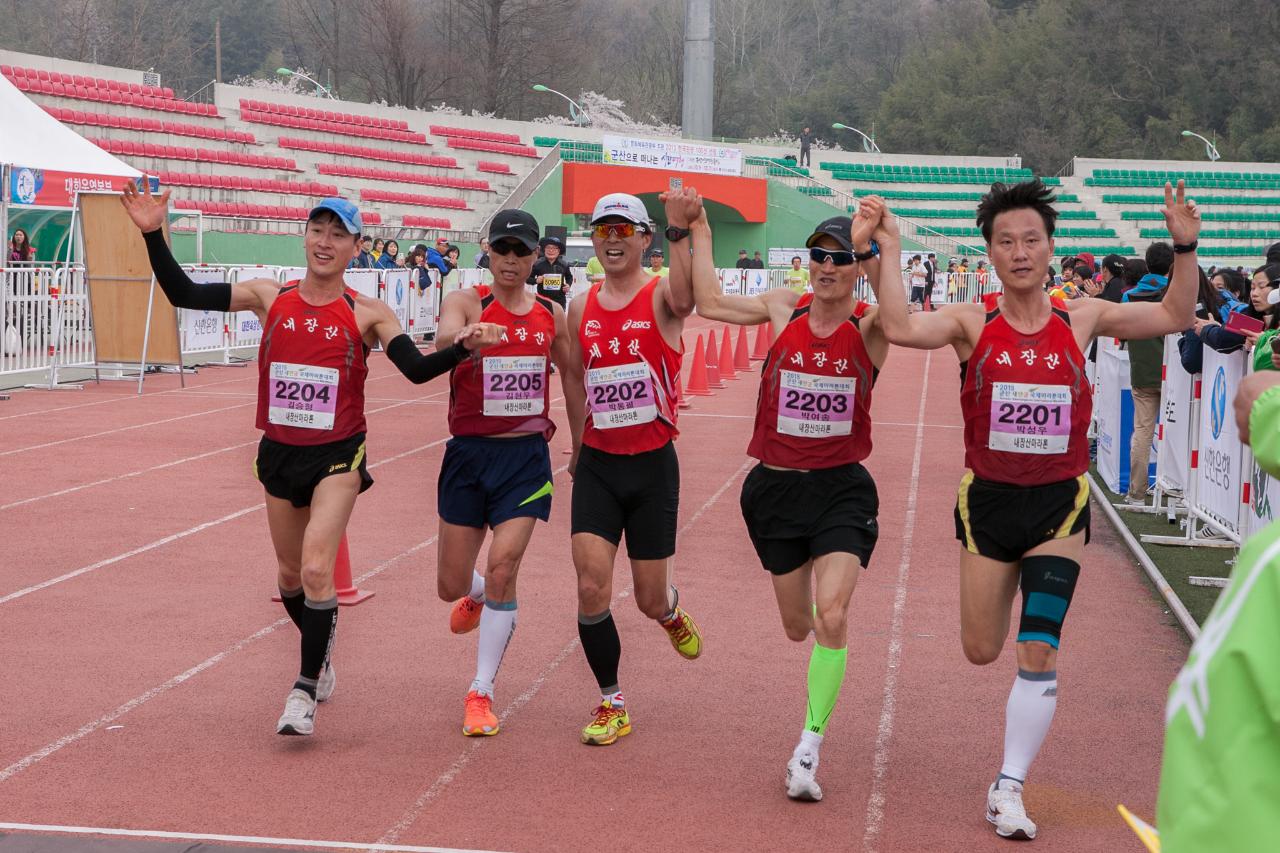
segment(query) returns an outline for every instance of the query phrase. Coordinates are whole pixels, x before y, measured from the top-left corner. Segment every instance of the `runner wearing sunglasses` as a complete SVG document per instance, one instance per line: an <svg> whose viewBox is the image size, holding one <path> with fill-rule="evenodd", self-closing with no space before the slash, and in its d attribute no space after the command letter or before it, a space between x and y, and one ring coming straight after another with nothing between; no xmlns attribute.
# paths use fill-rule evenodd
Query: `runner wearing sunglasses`
<svg viewBox="0 0 1280 853"><path fill-rule="evenodd" d="M853 288L860 274L875 275L881 265L873 250L854 256L853 244L869 242L871 221L836 216L819 224L807 242L812 292L801 295L786 287L752 297L721 294L712 258L712 237L705 212L700 210L693 224L693 283L699 316L739 325L772 324L775 338L763 366L754 430L747 453L760 461L744 481L740 502L745 524L764 569L770 573L786 637L798 643L816 635L808 666L806 715L799 741L786 767L785 786L790 798L817 801L824 795L815 778L821 744L841 688L847 661L847 609L861 569L867 566L878 537L876 484L861 463L871 453L871 391L889 348L875 308L853 298Z"/></svg>
<svg viewBox="0 0 1280 853"><path fill-rule="evenodd" d="M491 283L450 293L442 303L438 340L451 340L456 330L478 323L496 324L503 329L500 342L481 357L464 361L452 370L449 421L452 437L447 444L438 480L438 593L444 601L456 601L449 620L452 632L462 634L479 627L476 674L464 702L463 735L488 736L498 734L499 722L492 709L494 679L517 622L516 577L537 520L548 520L553 489L548 443L556 428L550 417L550 361L565 369L570 350L564 310L549 299L529 293L525 285L534 264L539 238L539 223L525 211L510 209L495 213L489 229ZM473 569L488 530L493 530L483 576ZM583 393L576 388L566 390L566 397Z"/></svg>
<svg viewBox="0 0 1280 853"><path fill-rule="evenodd" d="M578 630L587 661L598 683L601 698L581 736L583 744L609 745L632 730L618 679L621 642L610 610L614 561L624 532L637 605L644 614L660 623L678 653L689 660L700 656L702 639L695 623L679 605L669 562L675 551L680 471L674 445L684 318L693 312L687 227L699 208L695 193L682 189L663 194L669 225L665 234L673 246L669 278L653 275L642 268L642 259L652 240L646 208L636 196L616 192L598 200L591 219L595 252L605 271L604 281L593 285L585 298L575 299L568 309L573 351L563 384L573 437L572 552L578 579Z"/></svg>
<svg viewBox="0 0 1280 853"><path fill-rule="evenodd" d="M1006 705L1003 765L988 790L986 815L1000 837L1031 840L1038 833L1022 802L1023 783L1051 725L1057 702L1056 659L1064 620L1076 587L1089 530L1088 427L1093 403L1083 356L1096 336L1146 340L1185 329L1193 323L1199 275L1195 255L1201 219L1180 180L1176 191L1166 183L1164 216L1174 243L1175 260L1169 286L1161 302L1115 303L1096 298L1064 302L1043 292L1044 274L1053 255L1056 217L1051 191L1037 179L1013 185L994 184L978 205L976 219L1005 292L988 295L983 304L951 304L931 313L909 313L899 278L883 273L875 285L886 333L893 344L920 349L954 348L962 365L961 406L965 421L966 471L960 485L955 514L960 551L960 614L962 650L972 663L983 665L996 661L1007 639L1014 596L1021 586L1022 602L1016 645L1017 674ZM877 222L872 234L886 254L896 257L900 243L897 227L882 198L862 198L860 211Z"/></svg>

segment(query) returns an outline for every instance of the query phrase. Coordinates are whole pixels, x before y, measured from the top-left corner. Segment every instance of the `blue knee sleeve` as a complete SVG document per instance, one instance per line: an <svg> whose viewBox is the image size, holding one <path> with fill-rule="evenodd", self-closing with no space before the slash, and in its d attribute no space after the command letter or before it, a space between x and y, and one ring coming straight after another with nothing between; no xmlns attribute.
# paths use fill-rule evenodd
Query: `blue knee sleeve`
<svg viewBox="0 0 1280 853"><path fill-rule="evenodd" d="M1079 564L1065 557L1046 555L1025 557L1021 562L1021 575L1022 607L1017 642L1044 642L1055 649L1059 647L1062 624L1072 599L1080 568Z"/></svg>

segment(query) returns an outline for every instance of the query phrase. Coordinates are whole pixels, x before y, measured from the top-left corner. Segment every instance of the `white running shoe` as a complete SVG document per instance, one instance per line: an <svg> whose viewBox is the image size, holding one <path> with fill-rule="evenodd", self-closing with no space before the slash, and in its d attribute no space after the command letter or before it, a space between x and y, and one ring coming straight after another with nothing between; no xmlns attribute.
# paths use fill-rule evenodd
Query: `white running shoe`
<svg viewBox="0 0 1280 853"><path fill-rule="evenodd" d="M1020 840L1031 840L1035 838L1037 830L1036 824L1027 817L1022 798L1023 785L1011 779L1002 779L990 787L988 794L986 819L995 826L996 833L1001 837Z"/></svg>
<svg viewBox="0 0 1280 853"><path fill-rule="evenodd" d="M298 735L307 736L312 734L314 730L314 720L316 708L316 700L301 689L293 688L287 697L284 712L278 722L277 733L284 735Z"/></svg>
<svg viewBox="0 0 1280 853"><path fill-rule="evenodd" d="M788 763L785 784L789 799L817 802L823 799L823 793L815 778L818 761L818 754L809 752L793 755Z"/></svg>
<svg viewBox="0 0 1280 853"><path fill-rule="evenodd" d="M330 698L334 690L336 683L336 674L333 666L331 662L326 662L317 682L316 697L316 702L325 702Z"/></svg>

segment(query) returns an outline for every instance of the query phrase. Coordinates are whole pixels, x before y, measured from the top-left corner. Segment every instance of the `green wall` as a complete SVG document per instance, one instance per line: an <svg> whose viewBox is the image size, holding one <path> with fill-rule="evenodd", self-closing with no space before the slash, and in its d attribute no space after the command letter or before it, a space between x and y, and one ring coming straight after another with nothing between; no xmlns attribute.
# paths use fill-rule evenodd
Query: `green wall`
<svg viewBox="0 0 1280 853"><path fill-rule="evenodd" d="M243 234L210 231L203 234L203 262L209 264L260 264L286 266L305 266L302 235ZM196 245L195 234L190 232L172 232L172 246L175 257L182 263L196 263Z"/></svg>
<svg viewBox="0 0 1280 853"><path fill-rule="evenodd" d="M563 225L573 230L573 217L564 215L562 211L563 205L563 174L562 165L557 164L541 185L537 188L523 206L523 210L531 214L544 230L549 225Z"/></svg>

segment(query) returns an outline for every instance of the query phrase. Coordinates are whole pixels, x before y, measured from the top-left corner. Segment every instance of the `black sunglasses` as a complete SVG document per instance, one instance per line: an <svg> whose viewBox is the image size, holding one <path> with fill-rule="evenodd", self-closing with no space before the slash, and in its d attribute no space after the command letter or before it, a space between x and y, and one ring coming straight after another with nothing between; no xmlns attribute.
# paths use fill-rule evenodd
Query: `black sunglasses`
<svg viewBox="0 0 1280 853"><path fill-rule="evenodd" d="M819 247L814 247L810 249L810 258L812 262L819 264L824 264L829 258L835 266L845 266L852 265L855 261L854 255L851 251L830 250Z"/></svg>
<svg viewBox="0 0 1280 853"><path fill-rule="evenodd" d="M502 255L506 255L514 253L517 257L527 257L533 254L534 250L519 240L501 240L490 244L490 251Z"/></svg>

